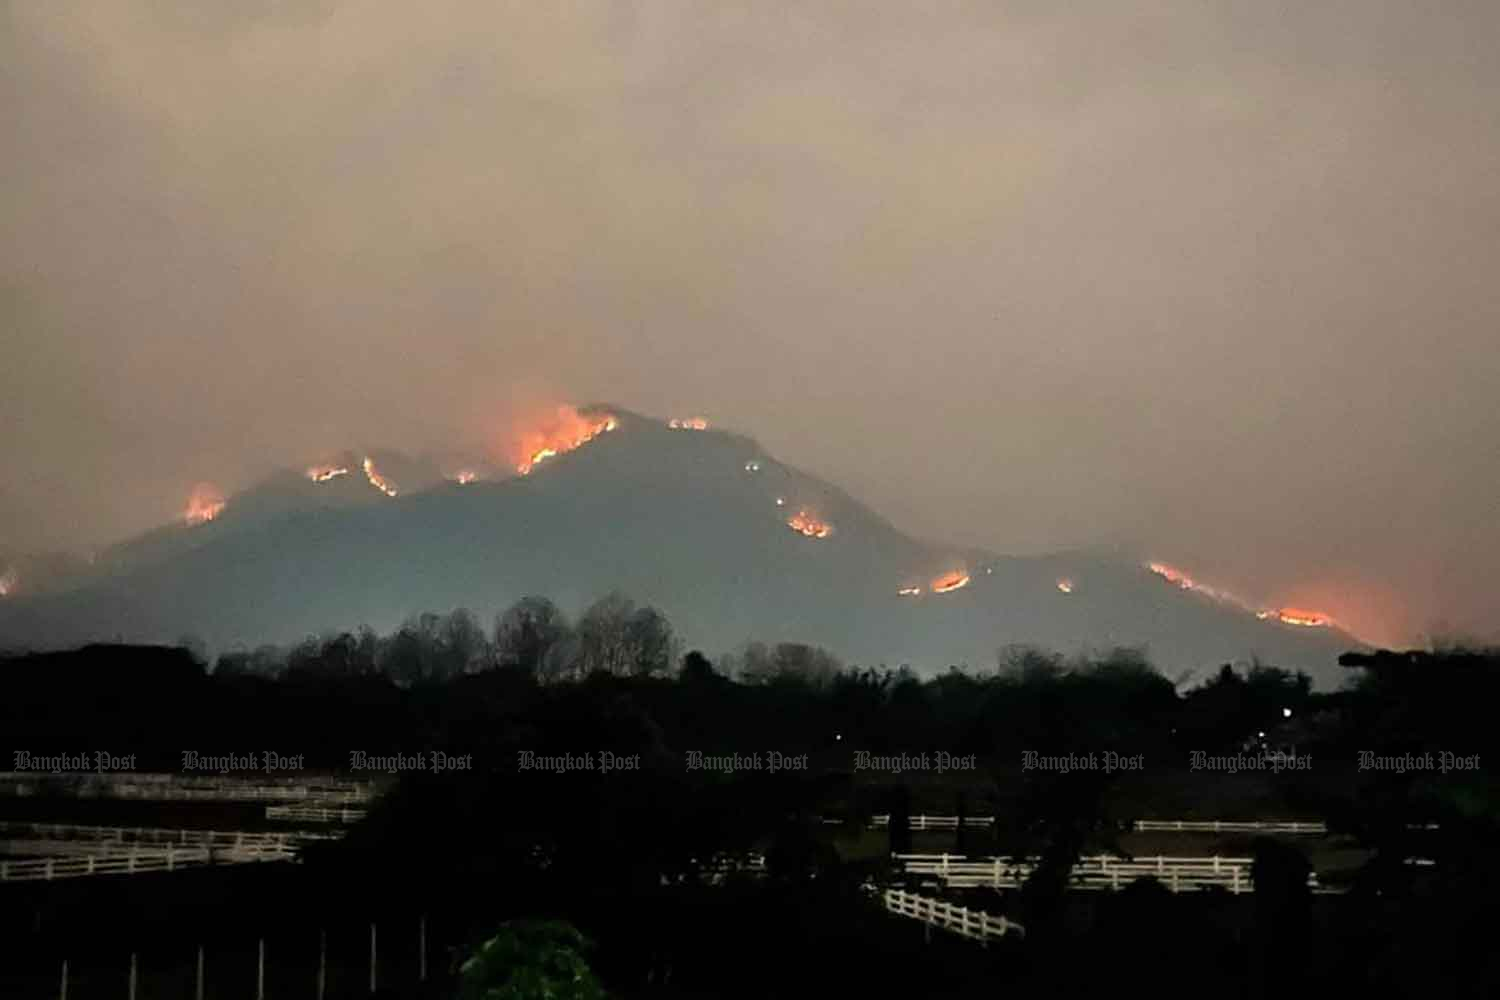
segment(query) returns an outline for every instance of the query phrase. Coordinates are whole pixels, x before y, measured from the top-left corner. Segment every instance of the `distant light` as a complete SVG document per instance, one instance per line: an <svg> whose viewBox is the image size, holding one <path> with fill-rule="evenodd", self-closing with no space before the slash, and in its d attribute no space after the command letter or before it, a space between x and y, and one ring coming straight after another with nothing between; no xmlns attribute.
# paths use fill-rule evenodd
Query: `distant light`
<svg viewBox="0 0 1500 1000"><path fill-rule="evenodd" d="M840 733L836 733L835 736L835 740L837 741L841 741L842 739L842 734Z"/></svg>
<svg viewBox="0 0 1500 1000"><path fill-rule="evenodd" d="M1074 590L1073 580L1064 578L1057 581L1057 590L1066 595L1072 594Z"/></svg>
<svg viewBox="0 0 1500 1000"><path fill-rule="evenodd" d="M1263 739L1266 734L1263 730L1258 732L1258 737Z"/></svg>
<svg viewBox="0 0 1500 1000"><path fill-rule="evenodd" d="M1284 707L1282 710L1283 718L1290 718L1292 715L1292 710L1288 707Z"/></svg>
<svg viewBox="0 0 1500 1000"><path fill-rule="evenodd" d="M746 472L757 472L761 470L761 463L756 460L750 460L743 465Z"/></svg>
<svg viewBox="0 0 1500 1000"><path fill-rule="evenodd" d="M785 502L784 498L778 496L775 501L777 506L783 506Z"/></svg>

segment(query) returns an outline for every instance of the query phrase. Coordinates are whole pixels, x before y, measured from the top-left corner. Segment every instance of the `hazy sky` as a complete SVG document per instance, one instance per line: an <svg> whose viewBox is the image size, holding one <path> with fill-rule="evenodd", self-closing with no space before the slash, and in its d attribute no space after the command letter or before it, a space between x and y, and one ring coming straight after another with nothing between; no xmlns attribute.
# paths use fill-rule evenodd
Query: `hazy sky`
<svg viewBox="0 0 1500 1000"><path fill-rule="evenodd" d="M838 482L912 532L1019 553L1107 542L1161 557L1253 599L1323 606L1377 640L1500 629L1500 22L1495 0L1241 0L1237 2L707 3L50 2L0 2L0 545L33 548L110 540L174 516L198 479L232 488L335 445L432 447L496 437L517 409L543 400L606 400L659 416L695 413L758 436L777 457Z"/></svg>

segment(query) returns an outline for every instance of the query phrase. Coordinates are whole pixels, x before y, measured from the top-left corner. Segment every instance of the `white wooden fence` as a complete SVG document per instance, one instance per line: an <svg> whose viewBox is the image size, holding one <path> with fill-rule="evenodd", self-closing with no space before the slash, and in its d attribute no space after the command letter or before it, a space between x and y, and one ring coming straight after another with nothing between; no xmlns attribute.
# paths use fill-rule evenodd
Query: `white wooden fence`
<svg viewBox="0 0 1500 1000"><path fill-rule="evenodd" d="M1283 833L1301 835L1326 835L1328 831L1326 823L1315 821L1234 821L1136 820L1133 825L1134 832L1197 832L1230 833L1242 832Z"/></svg>
<svg viewBox="0 0 1500 1000"><path fill-rule="evenodd" d="M338 808L301 804L267 805L265 813L267 819L321 823L333 823L350 824L362 821L367 814L365 809L360 807L344 807Z"/></svg>
<svg viewBox="0 0 1500 1000"><path fill-rule="evenodd" d="M101 845L99 853L82 856L51 857L26 860L0 860L0 882L48 880L110 874L130 874L176 870L218 864L295 860L295 851L289 846L252 844L236 847L181 847L170 844L163 847L132 845L121 847Z"/></svg>
<svg viewBox="0 0 1500 1000"><path fill-rule="evenodd" d="M0 821L0 840L38 839L60 841L107 842L118 844L196 846L223 848L264 847L285 847L290 849L306 841L336 839L335 833L303 831L276 831L266 832L222 831L207 829L103 826L19 821Z"/></svg>
<svg viewBox="0 0 1500 1000"><path fill-rule="evenodd" d="M992 939L999 939L1011 934L1024 937L1024 927L1002 916L997 916L917 894L895 889L885 889L882 893L883 904L889 912L915 919L929 925L985 943Z"/></svg>
<svg viewBox="0 0 1500 1000"><path fill-rule="evenodd" d="M914 831L945 830L957 830L959 817L955 815L932 815L921 814L909 816L909 828ZM991 816L969 816L964 818L964 826L978 828L993 826L996 818ZM872 826L876 828L885 828L889 826L890 818L889 814L878 814L871 817Z"/></svg>
<svg viewBox="0 0 1500 1000"><path fill-rule="evenodd" d="M1235 894L1253 891L1250 858L1212 856L1204 857L1155 857L1123 859L1105 855L1081 857L1070 872L1070 887L1088 890L1121 889L1142 876L1154 878L1173 892L1192 891L1219 886ZM932 876L943 885L953 888L989 887L999 889L1018 889L1036 869L1038 859L973 858L947 854L902 854L894 857L906 874ZM1309 873L1308 886L1317 892L1332 891L1319 884L1316 873Z"/></svg>
<svg viewBox="0 0 1500 1000"><path fill-rule="evenodd" d="M0 772L0 793L20 797L36 797L61 786L72 796L83 798L111 798L172 801L297 802L327 806L369 803L378 793L377 784L322 776L273 780L191 775L134 773L53 775L35 772Z"/></svg>

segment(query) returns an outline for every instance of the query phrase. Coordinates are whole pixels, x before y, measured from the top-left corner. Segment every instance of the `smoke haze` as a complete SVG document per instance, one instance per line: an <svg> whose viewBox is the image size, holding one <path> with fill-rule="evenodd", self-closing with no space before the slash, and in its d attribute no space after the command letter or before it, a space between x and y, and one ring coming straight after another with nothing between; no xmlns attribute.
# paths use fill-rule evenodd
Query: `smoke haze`
<svg viewBox="0 0 1500 1000"><path fill-rule="evenodd" d="M0 205L0 549L78 548L174 519L197 483L233 489L348 448L495 452L528 415L560 402L605 400L656 415L698 415L757 436L773 455L839 484L915 534L1022 554L1098 544L1129 546L1268 604L1325 608L1373 641L1404 642L1433 631L1497 634L1500 550L1500 289L1493 277L1500 219L1500 8L1489 2L1169 3L1130 13L1117 4L709 5L453 3L3 4L0 25L0 111L7 137Z"/></svg>

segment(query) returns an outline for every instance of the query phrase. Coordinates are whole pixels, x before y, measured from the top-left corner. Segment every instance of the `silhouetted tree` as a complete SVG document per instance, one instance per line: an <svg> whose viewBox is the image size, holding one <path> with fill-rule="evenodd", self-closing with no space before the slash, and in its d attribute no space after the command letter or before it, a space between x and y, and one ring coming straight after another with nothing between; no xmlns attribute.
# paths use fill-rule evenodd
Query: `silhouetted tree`
<svg viewBox="0 0 1500 1000"><path fill-rule="evenodd" d="M571 629L564 614L548 597L528 596L521 599L497 617L494 639L496 661L499 666L517 668L534 673L540 673L549 650L569 636Z"/></svg>

